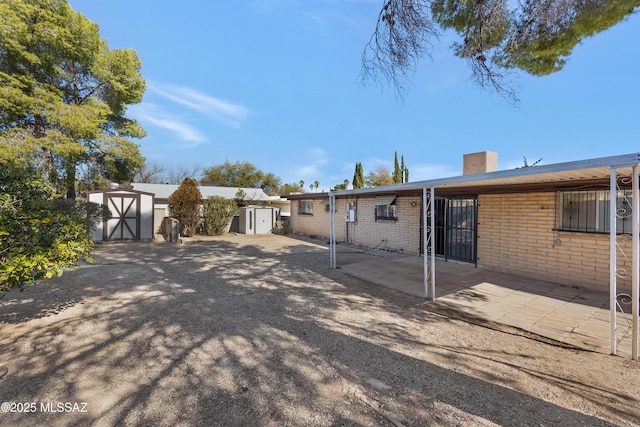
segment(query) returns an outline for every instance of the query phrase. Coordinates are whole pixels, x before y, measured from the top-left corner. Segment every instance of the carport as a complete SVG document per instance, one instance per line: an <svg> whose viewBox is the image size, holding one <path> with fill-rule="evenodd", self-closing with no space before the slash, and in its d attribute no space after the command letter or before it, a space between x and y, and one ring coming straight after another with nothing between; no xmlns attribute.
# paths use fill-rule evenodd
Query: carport
<svg viewBox="0 0 640 427"><path fill-rule="evenodd" d="M330 217L330 267L336 269L336 198L347 196L370 194L382 195L421 191L422 195L422 209L421 213L423 226L422 244L425 249L423 259L423 297L436 301L436 267L435 240L433 236L435 199L438 194L465 194L471 192L519 192L534 191L546 188L575 187L581 185L608 184L609 194L618 194L621 183L631 186L630 212L632 248L630 253L619 254L631 261L631 332L632 338L631 353L634 360L638 360L638 315L640 274L639 270L640 256L640 199L638 169L640 162L640 153L624 155L508 170L445 178L379 187L329 193ZM618 239L617 220L621 214L616 203L609 203L609 294L610 354L617 354L617 303L618 299L617 278L620 273L617 266L617 259L619 250Z"/></svg>

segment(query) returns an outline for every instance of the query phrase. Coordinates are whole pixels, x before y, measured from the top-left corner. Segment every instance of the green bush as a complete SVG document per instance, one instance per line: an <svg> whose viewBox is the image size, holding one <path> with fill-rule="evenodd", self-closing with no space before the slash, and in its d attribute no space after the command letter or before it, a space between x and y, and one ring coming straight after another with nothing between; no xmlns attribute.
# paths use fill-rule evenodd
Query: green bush
<svg viewBox="0 0 640 427"><path fill-rule="evenodd" d="M62 268L76 266L80 259L90 260L90 256L94 247L89 224L89 215L74 208L64 207L54 201L54 190L39 173L31 168L0 164L0 292L15 287L21 288L40 278L48 278L62 274Z"/></svg>
<svg viewBox="0 0 640 427"><path fill-rule="evenodd" d="M206 233L209 235L220 235L226 232L229 225L234 216L238 214L238 209L236 201L232 199L228 199L218 196L212 196L203 201L203 214Z"/></svg>
<svg viewBox="0 0 640 427"><path fill-rule="evenodd" d="M170 195L168 199L170 217L177 218L183 228L182 232L184 236L193 236L200 221L201 214L200 207L202 196L198 188L197 182L191 178L186 178L175 192Z"/></svg>

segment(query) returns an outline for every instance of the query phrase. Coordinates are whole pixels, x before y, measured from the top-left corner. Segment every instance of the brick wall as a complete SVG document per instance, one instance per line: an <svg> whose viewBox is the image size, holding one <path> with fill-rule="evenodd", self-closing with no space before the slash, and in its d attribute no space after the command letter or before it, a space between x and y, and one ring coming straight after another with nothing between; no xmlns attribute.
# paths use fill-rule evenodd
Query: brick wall
<svg viewBox="0 0 640 427"><path fill-rule="evenodd" d="M373 248L374 247L406 253L418 254L420 242L420 231L419 227L420 213L420 197L396 197L396 207L397 221L375 221L374 197L360 198L341 198L336 200L336 241ZM297 215L297 201L292 202L291 231L307 234L311 234L329 238L329 212L325 211L324 205L320 205L321 200L315 200L314 205L314 215ZM346 222L346 207L348 203L356 210L356 222Z"/></svg>
<svg viewBox="0 0 640 427"><path fill-rule="evenodd" d="M603 234L568 232L558 232L553 230L555 223L555 193L526 193L522 194L490 195L480 195L478 199L478 265L501 271L519 273L568 284L582 284L609 287L609 234ZM620 245L626 253L630 253L631 246L630 239L619 237ZM618 279L618 286L622 289L630 287L630 280ZM618 267L624 267L625 261L623 257L618 255Z"/></svg>
<svg viewBox="0 0 640 427"><path fill-rule="evenodd" d="M348 242L367 247L373 247L406 253L418 254L420 242L420 197L395 197L397 221L385 220L375 220L375 208L374 204L375 198L358 198L357 203L357 222L349 225Z"/></svg>
<svg viewBox="0 0 640 427"><path fill-rule="evenodd" d="M298 214L298 205L299 201L294 199L291 203L290 230L294 232L322 237L328 239L330 235L329 230L330 216L329 211L325 210L326 206L322 204L323 199L315 199L313 202L313 214Z"/></svg>

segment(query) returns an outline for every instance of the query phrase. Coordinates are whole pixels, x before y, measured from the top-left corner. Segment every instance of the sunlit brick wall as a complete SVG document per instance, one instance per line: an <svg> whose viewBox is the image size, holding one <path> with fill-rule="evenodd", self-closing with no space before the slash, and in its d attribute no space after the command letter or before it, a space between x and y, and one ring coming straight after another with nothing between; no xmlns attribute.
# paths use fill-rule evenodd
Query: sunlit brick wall
<svg viewBox="0 0 640 427"><path fill-rule="evenodd" d="M375 197L368 197L339 202L344 206L346 202L351 203L355 202L357 207L357 222L343 225L345 239L350 243L371 248L375 247L388 250L411 254L418 254L420 242L420 197L395 197L397 221L383 220L375 221ZM337 226L340 227L340 221Z"/></svg>
<svg viewBox="0 0 640 427"><path fill-rule="evenodd" d="M603 234L554 231L556 210L555 205L555 192L495 195L480 195L478 201L478 265L489 268L507 272L520 273L568 284L582 284L609 287L609 234ZM619 238L621 247L626 253L630 253L630 239ZM630 286L629 280L619 279L620 289ZM623 267L625 262L624 257L618 256L618 266Z"/></svg>

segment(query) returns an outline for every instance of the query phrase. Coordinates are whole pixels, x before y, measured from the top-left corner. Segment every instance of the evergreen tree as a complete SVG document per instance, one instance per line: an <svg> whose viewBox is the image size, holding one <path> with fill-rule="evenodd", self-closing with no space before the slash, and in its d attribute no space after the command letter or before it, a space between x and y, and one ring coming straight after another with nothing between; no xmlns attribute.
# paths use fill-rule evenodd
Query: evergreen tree
<svg viewBox="0 0 640 427"><path fill-rule="evenodd" d="M402 183L402 172L398 161L397 150L395 153L394 162L393 181L394 184Z"/></svg>
<svg viewBox="0 0 640 427"><path fill-rule="evenodd" d="M458 38L451 45L455 55L466 60L470 66L473 80L483 88L493 89L510 101L517 101L516 93L510 82L513 70L520 70L535 76L542 76L561 70L568 60L574 48L586 39L619 23L639 10L640 0L597 0L583 1L565 0L525 1L485 0L464 1L454 0L384 0L374 32L363 54L363 77L392 83L401 96L408 88L411 74L424 56L430 56L434 42L443 34Z"/></svg>
<svg viewBox="0 0 640 427"><path fill-rule="evenodd" d="M202 196L199 190L197 181L191 178L186 178L177 190L168 197L169 209L170 215L178 220L183 227L182 234L188 236L193 236L200 221L201 214L200 207L202 200Z"/></svg>
<svg viewBox="0 0 640 427"><path fill-rule="evenodd" d="M92 175L107 179L130 180L143 162L137 146L129 139L144 137L144 131L136 121L125 117L127 106L141 102L145 88L145 82L141 75L141 63L134 49L110 50L106 41L100 37L98 25L72 9L66 0L1 0L0 7L2 22L0 29L0 85L2 92L0 103L0 138L20 141L22 154L37 153L51 183L66 191L68 198L76 197L76 173L79 165L88 165Z"/></svg>
<svg viewBox="0 0 640 427"><path fill-rule="evenodd" d="M364 188L365 184L365 180L363 170L362 164L359 162L357 162L355 168L354 176L353 180L352 185L354 189L363 188Z"/></svg>

